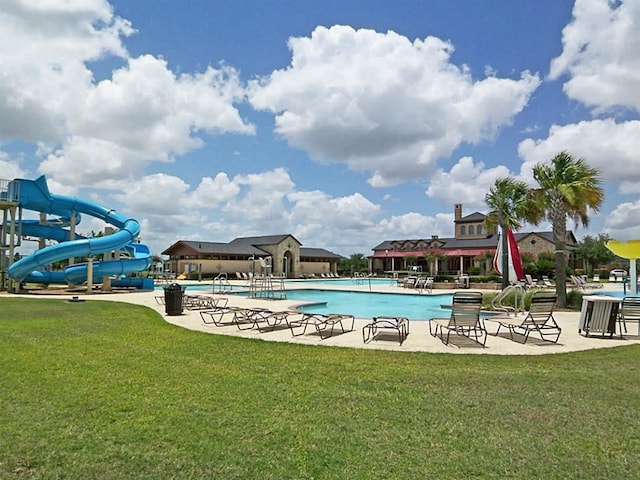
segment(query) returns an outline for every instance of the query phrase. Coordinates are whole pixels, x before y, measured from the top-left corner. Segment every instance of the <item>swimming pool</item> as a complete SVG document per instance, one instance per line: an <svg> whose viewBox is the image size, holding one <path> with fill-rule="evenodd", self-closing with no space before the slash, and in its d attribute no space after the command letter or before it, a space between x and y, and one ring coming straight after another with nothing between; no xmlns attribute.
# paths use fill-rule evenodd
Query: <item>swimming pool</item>
<svg viewBox="0 0 640 480"><path fill-rule="evenodd" d="M406 317L412 320L427 320L434 317L449 317L450 309L441 305L450 305L452 301L452 294L417 295L413 294L367 292L337 290L309 289L287 289L286 293L286 300L292 300L311 305L303 305L299 307L300 311L312 313L340 313L353 315L357 318L371 318L379 316L395 316ZM211 285L188 285L186 289L187 293L206 290L211 291ZM229 294L247 296L247 291L237 291ZM343 285L352 280L344 280ZM341 280L335 280L330 282L338 282Z"/></svg>
<svg viewBox="0 0 640 480"><path fill-rule="evenodd" d="M619 298L623 298L627 296L631 296L632 295L630 291L628 289L625 293L623 290L613 290L611 291L600 291L592 293L592 295L598 295L609 296Z"/></svg>
<svg viewBox="0 0 640 480"><path fill-rule="evenodd" d="M378 316L399 316L406 317L412 320L427 320L433 317L446 317L450 316L450 310L441 306L451 304L452 298L451 294L435 295L416 295L326 290L301 290L287 290L287 300L298 300L302 302L313 302L313 304L300 306L298 310L313 313L336 313L351 314L358 318L372 318Z"/></svg>
<svg viewBox="0 0 640 480"><path fill-rule="evenodd" d="M297 289L300 286L305 284L324 285L337 285L341 286L360 285L388 285L397 283L397 279L385 278L375 278L363 277L361 278L351 278L329 279L312 279L296 280L290 279L284 281L289 285L295 285Z"/></svg>

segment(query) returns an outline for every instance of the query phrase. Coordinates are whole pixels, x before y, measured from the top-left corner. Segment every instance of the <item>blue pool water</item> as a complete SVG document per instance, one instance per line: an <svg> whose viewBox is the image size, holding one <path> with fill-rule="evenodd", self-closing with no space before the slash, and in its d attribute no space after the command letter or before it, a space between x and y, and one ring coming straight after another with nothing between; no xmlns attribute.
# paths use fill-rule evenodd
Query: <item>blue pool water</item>
<svg viewBox="0 0 640 480"><path fill-rule="evenodd" d="M624 298L625 296L629 296L632 294L631 293L628 289L626 293L621 290L616 290L618 291L600 291L593 293L596 295L601 295L614 297L619 298Z"/></svg>
<svg viewBox="0 0 640 480"><path fill-rule="evenodd" d="M335 279L293 280L286 280L288 285L296 285L296 288L305 284L310 283L316 285L337 285L341 286L360 285L387 285L392 284L394 285L398 282L394 279L386 278L366 278L347 278Z"/></svg>
<svg viewBox="0 0 640 480"><path fill-rule="evenodd" d="M332 290L310 289L287 289L287 300L299 301L303 303L313 303L313 305L300 306L298 310L311 313L339 313L353 315L357 318L371 318L379 316L397 316L406 317L412 320L427 320L434 317L448 317L451 310L447 307L443 308L442 305L450 305L452 301L452 294L419 295ZM186 288L187 293L211 289L211 285L191 285ZM332 283L340 282L344 285L353 284L351 280L325 280ZM232 294L247 296L246 291ZM377 279L378 282L389 282L389 280Z"/></svg>
<svg viewBox="0 0 640 480"><path fill-rule="evenodd" d="M300 311L315 313L336 313L351 314L358 318L372 318L378 316L400 316L415 320L427 320L433 317L449 317L450 310L441 306L451 304L452 295L410 295L382 293L358 292L318 290L289 290L287 294L287 300L299 300L303 302L318 302L315 304L298 307Z"/></svg>

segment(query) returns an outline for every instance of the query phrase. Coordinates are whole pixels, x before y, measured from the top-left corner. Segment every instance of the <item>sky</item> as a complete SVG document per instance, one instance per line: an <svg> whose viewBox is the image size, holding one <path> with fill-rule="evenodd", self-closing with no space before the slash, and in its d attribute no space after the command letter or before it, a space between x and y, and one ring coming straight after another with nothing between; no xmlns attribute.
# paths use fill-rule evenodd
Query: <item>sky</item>
<svg viewBox="0 0 640 480"><path fill-rule="evenodd" d="M342 255L369 254L382 240L452 237L454 204L462 203L464 215L488 211L483 199L498 177L513 176L535 186L531 169L564 150L600 170L606 197L599 211L591 212L589 227L569 224L578 239L604 232L621 241L640 237L640 0L188 0L3 0L0 4L0 179L47 177L50 192L90 200L141 222L141 239L157 255L180 239L225 242L241 236L291 234L306 247L323 248ZM78 232L102 231L105 224L84 216ZM549 230L548 223L525 230Z"/></svg>

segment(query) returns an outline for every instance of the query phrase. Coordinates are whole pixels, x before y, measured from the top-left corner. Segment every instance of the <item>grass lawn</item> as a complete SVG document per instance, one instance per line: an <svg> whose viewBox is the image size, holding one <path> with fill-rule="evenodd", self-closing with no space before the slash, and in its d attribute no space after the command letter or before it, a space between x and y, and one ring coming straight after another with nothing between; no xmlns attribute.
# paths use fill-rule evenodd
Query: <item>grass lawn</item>
<svg viewBox="0 0 640 480"><path fill-rule="evenodd" d="M39 479L219 478L224 479L418 479L507 478L636 479L640 477L640 346L543 356L517 357L390 352L275 343L187 331L165 323L158 313L140 306L98 301L71 303L60 300L1 297L0 302L0 478Z"/></svg>

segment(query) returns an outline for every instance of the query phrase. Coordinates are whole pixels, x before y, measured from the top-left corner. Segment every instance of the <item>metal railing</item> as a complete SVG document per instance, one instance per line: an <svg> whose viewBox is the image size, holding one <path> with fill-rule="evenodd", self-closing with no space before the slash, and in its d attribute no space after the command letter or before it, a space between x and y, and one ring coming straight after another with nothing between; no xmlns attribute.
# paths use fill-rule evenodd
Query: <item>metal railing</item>
<svg viewBox="0 0 640 480"><path fill-rule="evenodd" d="M0 201L13 202L17 202L19 197L19 182L14 182L11 180L4 179L0 179Z"/></svg>

